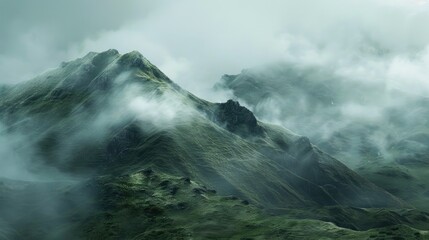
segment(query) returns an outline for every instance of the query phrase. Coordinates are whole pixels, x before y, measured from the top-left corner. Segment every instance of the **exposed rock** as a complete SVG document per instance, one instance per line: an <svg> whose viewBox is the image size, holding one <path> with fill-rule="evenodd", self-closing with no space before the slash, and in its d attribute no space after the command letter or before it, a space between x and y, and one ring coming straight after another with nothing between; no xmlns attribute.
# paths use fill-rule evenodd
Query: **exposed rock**
<svg viewBox="0 0 429 240"><path fill-rule="evenodd" d="M183 178L182 178L185 184L190 184L191 182L190 178L189 177L185 177Z"/></svg>
<svg viewBox="0 0 429 240"><path fill-rule="evenodd" d="M150 176L155 172L153 170L149 168L149 169L144 170L142 171L143 173L146 177Z"/></svg>
<svg viewBox="0 0 429 240"><path fill-rule="evenodd" d="M216 112L216 119L220 124L224 124L227 130L237 134L246 136L253 135L259 135L263 134L263 129L258 123L256 118L250 110L245 107L241 106L238 101L229 100L225 103L218 104L218 108Z"/></svg>

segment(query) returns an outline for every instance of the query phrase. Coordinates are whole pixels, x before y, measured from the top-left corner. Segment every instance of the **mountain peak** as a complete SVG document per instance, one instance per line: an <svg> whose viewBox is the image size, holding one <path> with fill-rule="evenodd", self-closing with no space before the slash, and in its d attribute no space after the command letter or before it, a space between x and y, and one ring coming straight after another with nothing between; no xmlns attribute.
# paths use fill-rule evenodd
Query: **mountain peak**
<svg viewBox="0 0 429 240"><path fill-rule="evenodd" d="M74 62L84 61L87 62L92 62L93 60L98 58L98 59L107 57L112 56L118 56L121 54L115 49L108 49L108 50L100 52L96 52L92 51L87 53L86 55L81 58L78 58L69 62L63 62L62 65L67 65L67 63Z"/></svg>
<svg viewBox="0 0 429 240"><path fill-rule="evenodd" d="M134 80L138 78L151 79L157 79L157 82L164 81L168 83L172 83L170 79L148 60L138 51L134 51L127 53L121 55L117 50L112 49L102 52L90 52L83 57L69 62L62 63L60 67L46 76L56 86L51 95L54 99L62 98L74 91L80 91L107 90L111 88L118 77L125 73L130 74L128 80Z"/></svg>
<svg viewBox="0 0 429 240"><path fill-rule="evenodd" d="M123 67L126 67L128 71L131 68L137 68L143 71L154 69L159 71L155 65L154 65L138 51L135 50L124 54L120 54L118 50L114 49L110 49L102 52L91 52L87 53L84 57L68 62L62 63L61 67L63 68L70 64L79 65L77 66L85 65L87 69L92 65L96 67L106 67L112 63L116 63Z"/></svg>
<svg viewBox="0 0 429 240"><path fill-rule="evenodd" d="M136 69L146 73L147 76L153 78L157 78L165 80L171 83L171 80L160 70L153 64L143 56L140 52L136 51L134 51L121 55L117 62L119 64L127 69Z"/></svg>
<svg viewBox="0 0 429 240"><path fill-rule="evenodd" d="M341 165L337 160L318 152L306 137L293 142L293 138L278 128L259 122L251 111L236 101L230 100L224 103L211 103L198 98L172 83L162 72L139 53L135 51L121 55L115 49L87 55L24 85L18 85L6 95L0 95L0 112L11 126L23 116L32 120L32 127L41 122L50 123L33 130L39 137L33 140L41 158L52 166L74 174L83 171L91 171L103 174L113 174L150 167L154 169L199 179L203 183L217 189L220 193L237 195L270 208L305 204L324 205L340 203L355 206L396 206L402 203ZM162 111L172 111L174 116L177 107L190 106L190 111L197 110L206 114L171 120L172 128L164 128L152 123L158 122L166 116ZM122 87L133 83L144 85L143 89L132 93L132 99L121 95ZM126 101L137 99L138 107L128 111L118 99ZM177 94L173 101L153 98L160 93ZM62 146L70 146L70 154L63 159L56 156L62 155ZM104 126L93 130L93 125L99 123L98 115ZM278 143L291 146L281 148ZM114 114L124 117L110 117ZM94 141L91 135L98 135ZM176 101L183 101L175 106ZM368 196L369 200L361 201Z"/></svg>

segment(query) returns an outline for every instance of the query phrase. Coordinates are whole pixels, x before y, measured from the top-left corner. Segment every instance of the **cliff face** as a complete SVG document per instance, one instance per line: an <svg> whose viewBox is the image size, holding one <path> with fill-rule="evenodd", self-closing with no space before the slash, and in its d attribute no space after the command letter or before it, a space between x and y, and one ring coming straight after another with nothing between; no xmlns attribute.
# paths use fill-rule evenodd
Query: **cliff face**
<svg viewBox="0 0 429 240"><path fill-rule="evenodd" d="M225 124L226 129L232 132L240 135L249 136L259 136L263 134L263 129L258 123L256 118L251 111L246 108L242 106L236 101L229 100L225 103L220 103L216 112L216 117L217 121L221 124Z"/></svg>

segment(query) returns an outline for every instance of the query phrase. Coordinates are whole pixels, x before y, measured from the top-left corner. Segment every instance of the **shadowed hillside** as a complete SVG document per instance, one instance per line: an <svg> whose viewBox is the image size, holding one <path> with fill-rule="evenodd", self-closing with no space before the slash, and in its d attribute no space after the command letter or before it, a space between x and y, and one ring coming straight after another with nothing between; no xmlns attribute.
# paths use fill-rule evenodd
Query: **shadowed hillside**
<svg viewBox="0 0 429 240"><path fill-rule="evenodd" d="M341 78L334 70L317 67L307 67L291 64L279 64L264 67L244 70L239 75L225 75L217 87L233 90L234 95L252 109L258 117L276 122L310 138L316 145L377 185L422 209L427 209L429 199L425 194L429 188L426 181L428 164L427 158L429 145L428 138L429 129L428 118L427 97L398 88L393 87L382 81L357 81L351 78Z"/></svg>
<svg viewBox="0 0 429 240"><path fill-rule="evenodd" d="M43 238L54 238L77 231L76 238L92 238L179 239L229 236L238 238L242 236L263 238L290 237L316 238L321 232L332 239L342 235L352 238L358 238L385 233L418 238L427 234L411 228L427 229L427 214L414 210L412 206L364 178L333 157L312 144L307 137L297 135L282 127L261 122L249 110L233 100L222 103L212 103L199 98L180 88L138 52L121 55L115 49L100 53L91 53L77 60L62 63L60 67L21 84L4 87L0 99L0 117L3 127L2 133L6 138L15 139L9 148L11 164L17 164L14 174L1 181L0 190L5 193L1 210L9 213L3 214L0 235ZM12 215L13 203L22 204L24 209L36 209L35 215L40 221ZM52 197L55 207L52 214L46 214L38 202L28 202L27 196L38 196L42 200ZM368 231L358 232L342 229L326 221L351 229ZM314 226L313 230L301 232L303 226ZM52 223L52 231L40 230ZM237 224L238 229L229 229L228 224ZM361 221L375 217L381 221ZM368 229L384 226L385 230ZM316 219L320 220L294 220L290 219Z"/></svg>

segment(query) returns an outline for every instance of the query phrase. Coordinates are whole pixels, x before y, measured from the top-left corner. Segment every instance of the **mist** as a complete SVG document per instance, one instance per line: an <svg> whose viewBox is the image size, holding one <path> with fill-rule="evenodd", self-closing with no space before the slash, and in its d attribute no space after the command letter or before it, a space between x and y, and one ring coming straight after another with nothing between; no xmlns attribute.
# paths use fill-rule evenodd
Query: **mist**
<svg viewBox="0 0 429 240"><path fill-rule="evenodd" d="M0 98L1 113L0 120L0 190L4 197L0 198L0 237L23 238L30 237L44 239L49 238L56 239L66 237L73 233L74 221L81 220L98 212L102 206L100 196L99 176L112 174L103 170L107 168L113 169L121 160L122 155L133 144L142 143L132 137L128 130L133 123L138 127L134 135L144 138L143 132L166 131L181 123L190 121L198 112L191 106L186 105L182 95L178 94L174 88L165 84L164 88L159 88L143 76L137 76L136 72L123 70L125 67L114 63L104 70L105 77L111 80L113 86L110 90L89 92L87 101L73 103L72 109L68 109L74 114L56 115L55 110L49 108L45 111L28 113L20 101L8 102L8 97ZM87 76L88 66L89 59L79 59L78 69L73 69L76 76ZM59 68L38 77L46 80L55 78L57 73L63 79L67 70ZM52 108L55 100L48 94L34 101L40 103L47 100ZM86 86L77 89L74 95L82 94ZM27 211L32 211L32 218L28 218ZM73 88L68 85L67 92ZM131 55L140 59L138 54ZM81 237L73 235L73 239ZM130 159L135 162L140 159ZM36 237L34 231L38 232Z"/></svg>
<svg viewBox="0 0 429 240"><path fill-rule="evenodd" d="M124 3L105 2L102 7L95 1L75 1L66 5L50 0L34 2L5 0L0 3L0 31L4 34L0 46L0 84L12 84L24 81L51 68L57 67L59 62L82 56L91 51L103 51L112 47L122 52L138 50L174 81L187 90L207 100L222 102L235 97L254 111L259 119L280 124L300 134L309 136L319 143L354 124L383 126L383 130L374 131L369 137L375 141L380 152L385 151L391 138L407 138L408 126L425 124L416 120L417 113L407 112L404 126L401 130L389 125L391 121L390 113L418 104L429 95L429 82L427 78L429 66L429 29L425 26L429 19L429 2L424 0L354 0L350 1L330 0L322 2L305 1L227 1L205 2L193 0L169 1L128 1ZM279 80L278 85L301 76L318 85L342 86L334 91L327 105L313 104L304 93L295 99L284 97L286 91L254 103L227 88L213 88L224 74L238 74L244 69L258 68L253 72L268 72L273 66L290 69L291 75L282 70L263 77ZM129 107L134 111L150 112L160 102L135 99ZM162 119L176 117L167 106ZM317 74L306 74L313 71Z"/></svg>
<svg viewBox="0 0 429 240"><path fill-rule="evenodd" d="M429 19L428 2L420 0L383 0L345 1L331 0L322 2L298 1L229 1L203 2L190 0L149 2L145 1L129 1L120 4L112 2L105 3L101 9L95 1L78 1L65 7L54 1L44 0L35 4L30 1L2 1L1 14L3 20L0 29L4 34L0 50L1 82L12 83L25 80L67 59L73 59L90 51L103 51L110 48L115 48L122 52L138 50L181 86L199 96L214 101L222 101L231 96L228 92L213 92L212 87L224 73L239 73L242 69L280 61L305 65L315 65L335 70L337 74L359 81L384 81L391 88L405 88L409 91L417 91L421 94L427 94L428 88L424 77L428 58L427 43L429 39L429 30L424 26ZM72 18L75 11L80 13L80 19Z"/></svg>
<svg viewBox="0 0 429 240"><path fill-rule="evenodd" d="M420 0L282 1L213 1L179 0L114 2L78 1L63 4L50 0L37 2L0 1L0 30L5 35L0 41L0 194L0 238L21 239L65 239L110 238L115 239L224 238L306 238L314 233L314 238L345 238L349 236L421 238L427 236L427 214L429 147L429 85L427 80L429 65L429 31L425 25L429 19L429 2Z"/></svg>

